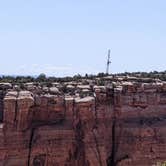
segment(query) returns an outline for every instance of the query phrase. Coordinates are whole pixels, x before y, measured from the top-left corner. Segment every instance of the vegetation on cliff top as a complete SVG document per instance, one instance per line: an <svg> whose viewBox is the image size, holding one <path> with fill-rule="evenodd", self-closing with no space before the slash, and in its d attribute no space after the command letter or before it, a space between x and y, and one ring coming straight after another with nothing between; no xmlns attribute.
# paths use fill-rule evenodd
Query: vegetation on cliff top
<svg viewBox="0 0 166 166"><path fill-rule="evenodd" d="M108 76L108 75L104 73L99 73L96 75L90 74L86 74L83 76L79 74L75 75L76 76L58 77L50 76L48 77L43 73L36 77L32 76L10 76L4 75L0 76L0 82L18 83L33 82L49 82L47 83L56 82L61 82L76 81L82 79L92 79L92 80L98 77L102 78L103 77ZM148 78L159 79L163 81L166 81L166 71L159 72L155 71L151 72L131 72L133 73L128 72L115 74L110 74L109 76L125 76L141 78Z"/></svg>

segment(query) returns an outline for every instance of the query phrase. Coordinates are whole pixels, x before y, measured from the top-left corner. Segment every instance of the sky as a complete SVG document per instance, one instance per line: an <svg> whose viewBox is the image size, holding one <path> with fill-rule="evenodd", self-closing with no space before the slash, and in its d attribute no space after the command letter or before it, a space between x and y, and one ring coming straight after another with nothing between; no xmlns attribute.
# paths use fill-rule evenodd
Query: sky
<svg viewBox="0 0 166 166"><path fill-rule="evenodd" d="M111 59L112 63L110 67L110 73L142 71L152 71L156 70L161 71L166 70L166 0L77 0L0 0L0 74L13 75L36 75L43 73L49 76L63 76L79 74L94 74L106 71L107 51L111 49Z"/></svg>

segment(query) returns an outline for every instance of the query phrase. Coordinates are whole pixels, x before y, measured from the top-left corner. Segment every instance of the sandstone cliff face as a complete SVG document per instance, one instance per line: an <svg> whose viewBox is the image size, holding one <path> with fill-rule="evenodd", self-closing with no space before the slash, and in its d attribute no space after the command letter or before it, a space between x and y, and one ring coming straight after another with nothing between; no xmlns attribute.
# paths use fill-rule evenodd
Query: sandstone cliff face
<svg viewBox="0 0 166 166"><path fill-rule="evenodd" d="M49 91L46 93L36 93L32 87L32 91L20 91L8 90L7 94L0 98L0 112L3 112L3 122L0 126L0 165L5 166L151 166L159 162L166 160L166 108L166 83L146 83L122 82L112 86L80 86L70 85L68 94L61 93L57 90L53 92ZM76 95L69 95L72 86L72 93L76 89ZM77 92L82 93L82 98L77 93Z"/></svg>

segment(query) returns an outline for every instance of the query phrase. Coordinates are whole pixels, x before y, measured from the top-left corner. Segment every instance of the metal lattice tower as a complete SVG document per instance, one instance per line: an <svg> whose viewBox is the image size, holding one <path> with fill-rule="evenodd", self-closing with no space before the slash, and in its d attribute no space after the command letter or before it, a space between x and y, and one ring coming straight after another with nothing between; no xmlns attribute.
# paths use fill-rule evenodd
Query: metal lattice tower
<svg viewBox="0 0 166 166"><path fill-rule="evenodd" d="M110 58L110 48L108 51L108 56L106 69L106 74L109 74L109 67L111 63Z"/></svg>

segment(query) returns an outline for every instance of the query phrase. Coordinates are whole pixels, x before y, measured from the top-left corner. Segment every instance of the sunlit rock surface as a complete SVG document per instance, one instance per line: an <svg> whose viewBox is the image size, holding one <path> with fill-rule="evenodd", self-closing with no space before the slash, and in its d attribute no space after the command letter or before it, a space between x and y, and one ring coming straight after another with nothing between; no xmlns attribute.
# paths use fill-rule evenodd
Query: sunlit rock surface
<svg viewBox="0 0 166 166"><path fill-rule="evenodd" d="M33 83L26 83L23 91L14 85L4 83L0 84L0 115L1 119L0 130L0 166L92 166L151 166L166 160L166 82L152 80L149 84L145 79L140 80L133 78L126 80L119 78L114 79L107 77L102 79L104 85L100 85L102 80L96 79L94 82L86 80L86 84L81 82L53 83L51 87L46 85L42 86L40 84L36 85Z"/></svg>

